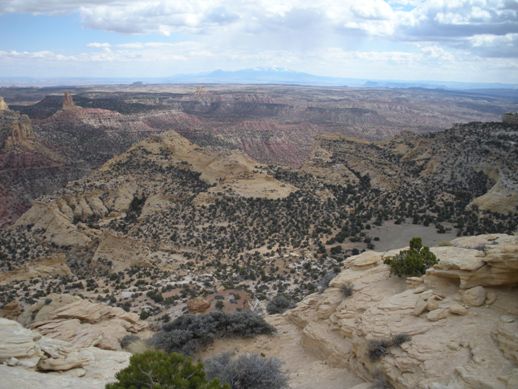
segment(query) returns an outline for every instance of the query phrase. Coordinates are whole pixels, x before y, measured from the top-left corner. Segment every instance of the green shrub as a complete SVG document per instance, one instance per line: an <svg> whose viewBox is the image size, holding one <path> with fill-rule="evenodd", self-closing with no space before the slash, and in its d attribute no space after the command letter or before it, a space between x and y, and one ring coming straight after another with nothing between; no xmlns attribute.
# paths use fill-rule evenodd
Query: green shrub
<svg viewBox="0 0 518 389"><path fill-rule="evenodd" d="M421 238L415 237L410 240L410 249L401 251L396 256L385 259L384 263L389 265L391 269L391 274L395 274L399 277L418 276L425 274L426 270L437 263L439 261L434 254L430 251L428 247L422 245L422 241Z"/></svg>
<svg viewBox="0 0 518 389"><path fill-rule="evenodd" d="M106 389L135 389L139 388L162 389L170 388L181 389L231 389L228 385L220 384L218 380L207 381L202 364L193 364L190 358L180 354L175 353L169 354L157 351L148 351L141 354L136 354L131 357L129 366L116 374L117 382L106 385Z"/></svg>

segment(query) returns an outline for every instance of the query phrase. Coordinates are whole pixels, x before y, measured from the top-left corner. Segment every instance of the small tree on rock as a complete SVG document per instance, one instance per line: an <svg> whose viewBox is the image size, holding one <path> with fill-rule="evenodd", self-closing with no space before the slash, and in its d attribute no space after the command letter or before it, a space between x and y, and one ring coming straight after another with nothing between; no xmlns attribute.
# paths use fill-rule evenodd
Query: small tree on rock
<svg viewBox="0 0 518 389"><path fill-rule="evenodd" d="M395 274L399 277L420 276L425 274L426 270L439 262L436 256L430 251L429 247L422 245L422 240L418 237L413 237L410 242L410 246L409 250L403 250L398 254L396 256L385 259L384 263L389 265L391 269L391 274Z"/></svg>

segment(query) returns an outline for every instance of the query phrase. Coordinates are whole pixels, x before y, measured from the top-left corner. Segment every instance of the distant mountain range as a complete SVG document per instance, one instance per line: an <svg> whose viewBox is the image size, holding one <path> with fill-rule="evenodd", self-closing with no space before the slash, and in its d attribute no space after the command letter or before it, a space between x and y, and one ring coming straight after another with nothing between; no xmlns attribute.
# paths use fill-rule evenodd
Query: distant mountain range
<svg viewBox="0 0 518 389"><path fill-rule="evenodd" d="M6 77L0 78L0 86L41 86L74 85L128 84L137 83L153 84L162 83L178 83L182 84L201 83L228 84L289 84L315 86L339 86L385 88L417 88L458 90L489 89L510 89L518 94L518 84L467 82L417 80L419 81L391 80L380 80L334 77L323 76L277 68L252 68L231 71L217 70L209 72L177 75L166 77L134 78L130 77L124 78L106 78L96 77L88 78L84 77L70 78L47 78L43 79L27 77Z"/></svg>

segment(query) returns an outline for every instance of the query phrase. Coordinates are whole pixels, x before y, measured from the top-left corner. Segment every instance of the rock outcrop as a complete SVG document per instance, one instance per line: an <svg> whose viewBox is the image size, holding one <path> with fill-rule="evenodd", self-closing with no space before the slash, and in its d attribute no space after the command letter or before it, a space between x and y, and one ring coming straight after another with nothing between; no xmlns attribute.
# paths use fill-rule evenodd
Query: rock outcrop
<svg viewBox="0 0 518 389"><path fill-rule="evenodd" d="M3 97L0 96L0 111L4 111L9 109L9 108Z"/></svg>
<svg viewBox="0 0 518 389"><path fill-rule="evenodd" d="M62 108L63 110L67 110L76 108L76 107L71 94L69 92L65 92L64 94L64 98Z"/></svg>
<svg viewBox="0 0 518 389"><path fill-rule="evenodd" d="M120 341L126 335L138 333L147 328L147 324L139 319L138 315L127 312L120 308L107 306L103 304L93 303L75 296L51 294L27 309L19 319L24 325L29 326L44 335L69 342L75 346L83 348L95 346L102 349L111 350L121 350Z"/></svg>
<svg viewBox="0 0 518 389"><path fill-rule="evenodd" d="M49 389L70 387L79 388L103 388L105 384L114 380L115 373L128 366L130 354L125 352L102 350L94 347L80 348L68 342L47 337L23 327L18 322L0 318L0 374L2 378L0 386L7 388L26 388L45 387Z"/></svg>
<svg viewBox="0 0 518 389"><path fill-rule="evenodd" d="M310 295L285 316L300 328L303 346L335 366L346 367L368 380L381 380L397 388L515 388L518 376L518 276L515 269L518 258L518 237L506 235L483 235L478 237L458 238L451 242L452 246L431 248L441 261L424 276L407 280L391 277L389 267L383 263L383 259L398 252L366 252L348 259L342 272L330 282L330 287L321 294ZM342 288L352 286L354 292L348 298L342 293Z"/></svg>

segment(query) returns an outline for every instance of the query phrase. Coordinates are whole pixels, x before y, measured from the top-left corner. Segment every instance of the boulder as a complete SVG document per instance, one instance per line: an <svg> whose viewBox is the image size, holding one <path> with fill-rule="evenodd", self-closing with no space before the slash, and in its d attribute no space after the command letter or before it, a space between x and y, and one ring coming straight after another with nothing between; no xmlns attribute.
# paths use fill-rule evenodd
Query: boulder
<svg viewBox="0 0 518 389"><path fill-rule="evenodd" d="M211 305L208 301L203 298L199 297L197 297L187 301L186 305L190 313L202 313L209 309Z"/></svg>
<svg viewBox="0 0 518 389"><path fill-rule="evenodd" d="M452 303L448 308L450 313L457 315L467 315L468 311L467 308L466 308L460 304L456 303Z"/></svg>
<svg viewBox="0 0 518 389"><path fill-rule="evenodd" d="M28 309L28 313L23 315L26 324L37 330L43 335L70 342L78 347L88 347L95 346L109 350L121 350L120 341L127 334L137 333L147 328L147 323L140 320L137 314L127 312L120 308L92 302L76 297L64 295L50 295L47 299L53 300L48 304L40 301Z"/></svg>
<svg viewBox="0 0 518 389"><path fill-rule="evenodd" d="M473 288L466 290L462 292L462 299L465 304L477 307L483 305L486 299L486 292L484 288L480 286L478 286Z"/></svg>
<svg viewBox="0 0 518 389"><path fill-rule="evenodd" d="M0 318L0 362L5 361L11 358L15 358L19 359L24 358L32 358L40 353L39 347L37 346L36 341L41 338L41 335L23 327L18 323L14 321L2 318Z"/></svg>

